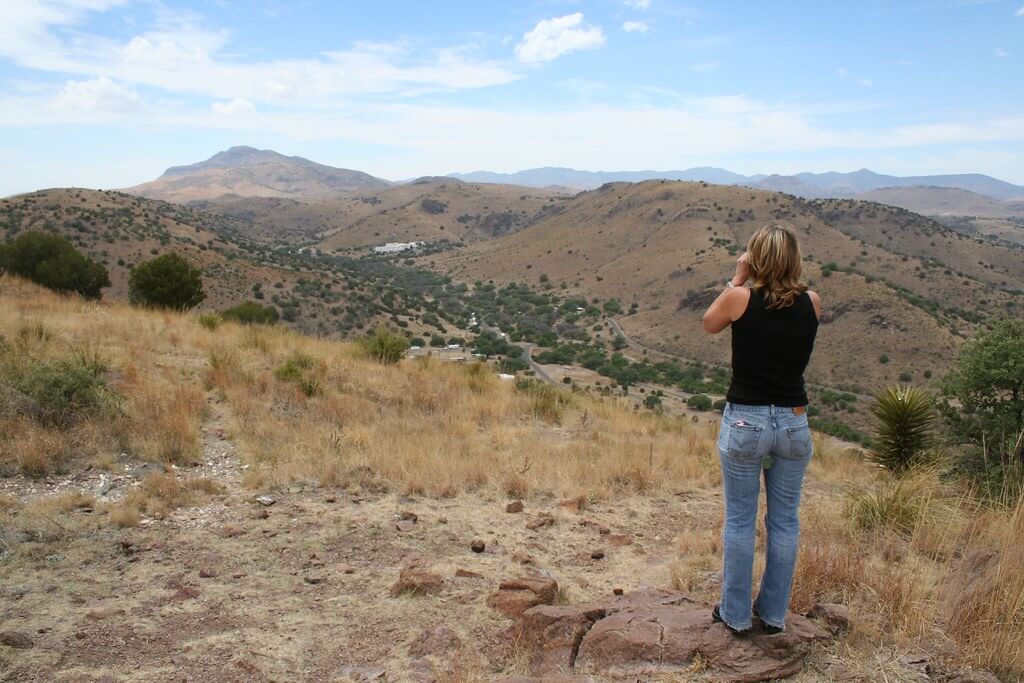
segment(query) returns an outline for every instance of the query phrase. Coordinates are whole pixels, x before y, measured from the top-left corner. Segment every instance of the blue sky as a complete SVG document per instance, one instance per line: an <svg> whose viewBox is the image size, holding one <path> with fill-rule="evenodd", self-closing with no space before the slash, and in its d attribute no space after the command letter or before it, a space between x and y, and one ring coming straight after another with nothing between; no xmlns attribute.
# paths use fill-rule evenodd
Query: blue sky
<svg viewBox="0 0 1024 683"><path fill-rule="evenodd" d="M896 174L981 172L1024 184L1024 0L866 0L862 2L678 2L674 0L527 0L519 2L389 2L81 0L1 0L0 5L0 196L51 186L121 187L154 178L168 166L198 161L234 144L249 144L394 179L481 169L507 171L550 164L593 170L674 169L713 164L743 173L871 169Z"/></svg>

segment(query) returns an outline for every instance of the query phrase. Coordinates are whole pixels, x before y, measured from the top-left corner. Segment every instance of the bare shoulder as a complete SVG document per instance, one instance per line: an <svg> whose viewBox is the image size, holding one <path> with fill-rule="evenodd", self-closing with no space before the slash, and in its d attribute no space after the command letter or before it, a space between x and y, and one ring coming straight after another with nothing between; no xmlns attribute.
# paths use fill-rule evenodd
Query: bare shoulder
<svg viewBox="0 0 1024 683"><path fill-rule="evenodd" d="M810 299L817 315L820 319L822 308L821 300L817 292L811 290L807 290L808 295Z"/></svg>
<svg viewBox="0 0 1024 683"><path fill-rule="evenodd" d="M727 290L726 293L732 320L736 320L743 315L748 305L750 297L750 288L745 287L734 287Z"/></svg>

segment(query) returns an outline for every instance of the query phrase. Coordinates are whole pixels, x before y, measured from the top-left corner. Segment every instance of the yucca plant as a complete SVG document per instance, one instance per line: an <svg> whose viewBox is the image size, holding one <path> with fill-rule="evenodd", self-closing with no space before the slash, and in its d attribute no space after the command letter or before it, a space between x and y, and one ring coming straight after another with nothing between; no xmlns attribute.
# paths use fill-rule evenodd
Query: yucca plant
<svg viewBox="0 0 1024 683"><path fill-rule="evenodd" d="M935 418L935 409L932 397L918 387L891 386L877 395L871 409L879 424L868 459L883 466L895 474L901 474L926 458L932 443L932 425Z"/></svg>

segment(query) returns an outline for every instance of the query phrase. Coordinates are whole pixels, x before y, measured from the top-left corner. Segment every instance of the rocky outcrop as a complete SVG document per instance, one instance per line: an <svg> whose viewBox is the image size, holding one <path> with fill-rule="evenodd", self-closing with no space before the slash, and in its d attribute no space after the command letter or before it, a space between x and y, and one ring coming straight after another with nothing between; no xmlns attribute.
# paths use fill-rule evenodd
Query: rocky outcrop
<svg viewBox="0 0 1024 683"><path fill-rule="evenodd" d="M527 576L501 582L498 590L487 599L487 605L511 618L518 618L528 609L541 605L551 605L555 600L558 589L558 584L554 579L543 576Z"/></svg>
<svg viewBox="0 0 1024 683"><path fill-rule="evenodd" d="M787 615L785 632L777 634L754 633L744 637L733 636L721 623L713 623L710 608L679 592L645 589L617 597L604 604L573 606L536 606L524 611L519 621L508 633L528 653L531 675L541 677L560 675L593 675L616 678L631 678L679 674L691 669L695 660L703 662L710 680L738 683L782 678L793 675L802 669L804 657L814 642L827 640L843 630L837 627L845 613L839 606L820 606L816 613L821 615L823 623L792 613Z"/></svg>

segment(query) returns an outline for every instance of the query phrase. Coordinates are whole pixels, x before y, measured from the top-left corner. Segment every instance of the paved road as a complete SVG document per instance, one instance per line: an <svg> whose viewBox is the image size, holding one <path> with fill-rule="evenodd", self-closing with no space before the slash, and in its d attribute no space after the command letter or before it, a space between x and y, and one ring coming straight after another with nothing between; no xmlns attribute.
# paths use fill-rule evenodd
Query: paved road
<svg viewBox="0 0 1024 683"><path fill-rule="evenodd" d="M537 346L531 343L519 344L523 351L522 358L534 372L536 376L540 378L549 384L553 385L557 385L554 379L539 365L532 359L532 350Z"/></svg>

